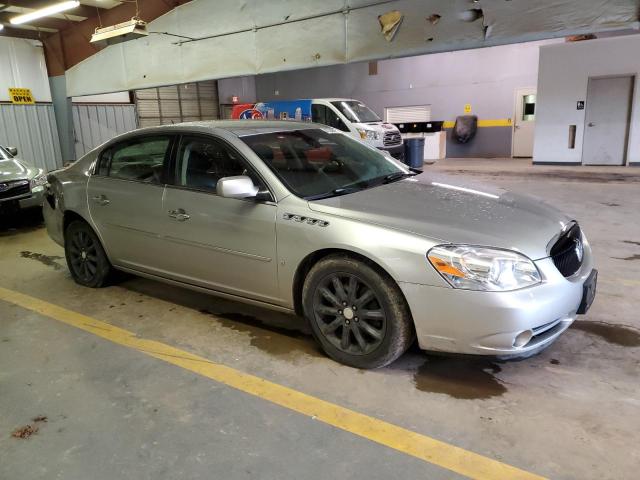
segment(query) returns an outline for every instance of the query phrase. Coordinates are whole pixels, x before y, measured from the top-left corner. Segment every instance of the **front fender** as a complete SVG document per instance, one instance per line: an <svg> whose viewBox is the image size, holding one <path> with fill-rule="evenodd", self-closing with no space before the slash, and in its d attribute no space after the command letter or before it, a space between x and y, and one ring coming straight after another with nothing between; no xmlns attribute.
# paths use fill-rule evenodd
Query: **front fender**
<svg viewBox="0 0 640 480"><path fill-rule="evenodd" d="M336 250L356 253L371 260L384 270L397 282L411 283L444 287L449 286L429 263L426 257L427 250L441 242L394 229L310 210L301 202L291 202L283 201L279 206L276 228L277 233L278 269L278 277L282 297L286 299L289 307L294 306L293 287L298 269L309 255L322 250ZM327 222L324 227L318 221Z"/></svg>

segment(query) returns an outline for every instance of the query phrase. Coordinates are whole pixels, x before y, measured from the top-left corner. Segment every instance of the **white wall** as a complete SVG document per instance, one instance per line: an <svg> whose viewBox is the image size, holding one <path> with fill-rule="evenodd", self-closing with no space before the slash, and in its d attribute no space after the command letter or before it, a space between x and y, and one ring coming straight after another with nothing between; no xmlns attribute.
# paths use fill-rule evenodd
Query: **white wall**
<svg viewBox="0 0 640 480"><path fill-rule="evenodd" d="M8 88L30 88L37 102L52 102L43 49L41 42L33 40L4 37L0 37L0 102L9 102Z"/></svg>
<svg viewBox="0 0 640 480"><path fill-rule="evenodd" d="M557 43L558 39L426 55L378 61L378 75L368 75L368 63L359 63L260 75L256 77L257 98L262 101L280 99L324 97L352 97L362 101L383 117L385 107L430 104L432 113L432 120L455 120L456 116L464 114L464 106L469 102L472 106L472 113L483 119L508 119L513 117L515 88L536 87L538 72L538 53L541 46Z"/></svg>
<svg viewBox="0 0 640 480"><path fill-rule="evenodd" d="M72 102L75 103L100 104L108 103L115 104L129 104L131 103L129 94L128 90L123 92L118 92L107 94L92 95L77 97L72 97Z"/></svg>
<svg viewBox="0 0 640 480"><path fill-rule="evenodd" d="M589 77L620 75L637 75L640 79L640 35L627 36L545 46L541 48L538 87L538 96L534 150L534 162L547 163L581 163L585 116L586 110L577 110L577 101L587 100L587 89ZM636 81L635 92L632 107L631 125L627 158L628 163L640 163L640 91L640 82ZM577 125L575 145L574 149L568 149L569 125Z"/></svg>
<svg viewBox="0 0 640 480"><path fill-rule="evenodd" d="M256 76L246 76L218 80L218 92L220 104L232 104L232 96L239 96L239 103L251 103L257 101L256 94Z"/></svg>
<svg viewBox="0 0 640 480"><path fill-rule="evenodd" d="M480 128L475 138L466 144L459 144L448 135L447 154L451 157L507 157L511 156L512 128L508 121L514 117L515 89L537 86L539 48L562 40L539 41L459 51L439 53L378 61L378 75L368 75L368 63L357 63L259 75L255 78L258 101L282 99L329 97L355 98L364 102L383 118L385 107L420 105L431 105L431 120L455 122L456 117L464 114L465 104L471 104L473 114L481 120L503 120L498 126Z"/></svg>

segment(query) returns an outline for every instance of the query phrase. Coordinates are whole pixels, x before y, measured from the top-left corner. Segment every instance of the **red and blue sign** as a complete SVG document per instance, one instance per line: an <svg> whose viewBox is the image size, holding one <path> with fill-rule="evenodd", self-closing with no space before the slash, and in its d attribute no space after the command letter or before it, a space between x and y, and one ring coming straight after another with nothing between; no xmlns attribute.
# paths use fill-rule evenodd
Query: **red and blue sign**
<svg viewBox="0 0 640 480"><path fill-rule="evenodd" d="M311 110L312 100L293 100L289 101L261 102L253 104L242 104L234 106L232 112L232 119L258 119L281 120L311 121L312 115Z"/></svg>

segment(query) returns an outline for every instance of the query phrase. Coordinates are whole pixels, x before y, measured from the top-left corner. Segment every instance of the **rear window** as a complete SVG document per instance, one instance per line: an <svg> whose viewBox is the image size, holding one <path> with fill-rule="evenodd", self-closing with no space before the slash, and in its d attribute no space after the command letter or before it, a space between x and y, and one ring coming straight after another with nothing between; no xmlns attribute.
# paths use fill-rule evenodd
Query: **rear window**
<svg viewBox="0 0 640 480"><path fill-rule="evenodd" d="M163 176L165 159L168 151L171 139L169 136L153 136L138 138L114 145L102 154L97 174L120 179L159 184L164 182Z"/></svg>

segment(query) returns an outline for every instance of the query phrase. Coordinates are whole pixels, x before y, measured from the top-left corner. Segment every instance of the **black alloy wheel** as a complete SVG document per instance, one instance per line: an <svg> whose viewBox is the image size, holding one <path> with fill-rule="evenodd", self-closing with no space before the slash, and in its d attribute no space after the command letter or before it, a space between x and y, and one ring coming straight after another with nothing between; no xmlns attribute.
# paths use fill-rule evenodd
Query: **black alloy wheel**
<svg viewBox="0 0 640 480"><path fill-rule="evenodd" d="M354 275L339 272L326 275L316 290L314 301L314 315L321 333L328 341L342 352L354 355L364 355L372 352L380 346L385 335L387 326L387 316L381 304L374 291L363 281Z"/></svg>
<svg viewBox="0 0 640 480"><path fill-rule="evenodd" d="M337 253L319 260L306 275L302 291L302 304L305 316L317 341L328 356L341 363L358 368L368 369L382 367L391 363L406 351L415 338L415 331L410 310L399 286L384 270L368 261Z"/></svg>
<svg viewBox="0 0 640 480"><path fill-rule="evenodd" d="M98 270L98 261L95 241L90 237L86 231L80 230L74 233L71 239L71 243L69 250L71 267L76 276L87 282L91 282L94 278Z"/></svg>
<svg viewBox="0 0 640 480"><path fill-rule="evenodd" d="M95 288L101 287L105 285L112 272L112 268L109 262L102 246L98 238L89 225L82 221L74 221L69 225L65 231L65 253L68 267L74 280L78 283L84 286Z"/></svg>

